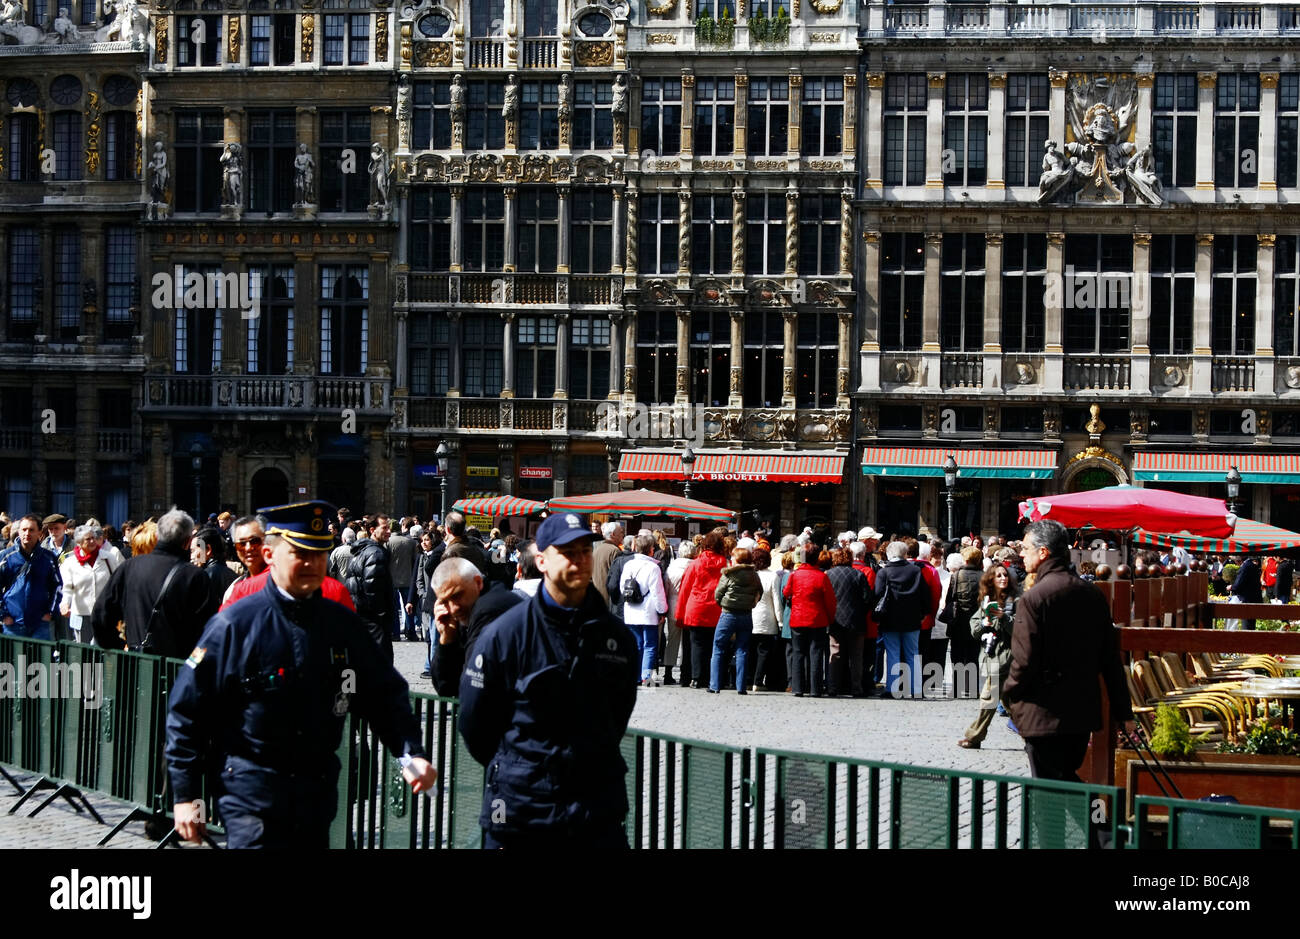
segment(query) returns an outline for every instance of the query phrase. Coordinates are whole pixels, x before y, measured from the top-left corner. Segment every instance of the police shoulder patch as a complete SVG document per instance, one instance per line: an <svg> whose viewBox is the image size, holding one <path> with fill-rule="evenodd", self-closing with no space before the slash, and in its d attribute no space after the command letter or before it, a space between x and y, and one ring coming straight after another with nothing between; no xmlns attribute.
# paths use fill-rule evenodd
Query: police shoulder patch
<svg viewBox="0 0 1300 939"><path fill-rule="evenodd" d="M185 661L185 665L194 670L202 661L206 654L206 647L196 647Z"/></svg>

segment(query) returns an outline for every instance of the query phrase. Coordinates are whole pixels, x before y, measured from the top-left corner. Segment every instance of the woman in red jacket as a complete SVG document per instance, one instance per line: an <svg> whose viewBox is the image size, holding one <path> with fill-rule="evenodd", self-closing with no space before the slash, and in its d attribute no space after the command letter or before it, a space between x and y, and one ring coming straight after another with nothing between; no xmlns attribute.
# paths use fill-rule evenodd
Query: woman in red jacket
<svg viewBox="0 0 1300 939"><path fill-rule="evenodd" d="M701 553L687 570L678 589L678 598L674 616L677 623L687 630L692 647L692 676L695 688L708 688L714 633L722 611L714 595L723 569L728 566L724 529L716 529L704 537ZM688 675L681 675L683 688L688 686Z"/></svg>
<svg viewBox="0 0 1300 939"><path fill-rule="evenodd" d="M804 662L808 660L813 698L825 697L826 668L829 649L829 624L835 620L836 600L833 587L827 575L811 562L816 559L818 550L815 545L808 545L803 560L786 581L783 594L791 606L790 623L793 652L792 686L796 697L804 696Z"/></svg>

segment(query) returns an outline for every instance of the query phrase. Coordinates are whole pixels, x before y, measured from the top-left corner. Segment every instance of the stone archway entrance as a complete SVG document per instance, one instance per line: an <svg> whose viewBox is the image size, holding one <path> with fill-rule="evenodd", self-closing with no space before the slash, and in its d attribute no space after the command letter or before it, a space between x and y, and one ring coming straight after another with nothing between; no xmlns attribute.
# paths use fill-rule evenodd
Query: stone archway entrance
<svg viewBox="0 0 1300 939"><path fill-rule="evenodd" d="M263 507L289 504L289 487L287 478L281 470L273 467L266 467L255 472L250 483L251 506L253 510Z"/></svg>
<svg viewBox="0 0 1300 939"><path fill-rule="evenodd" d="M1098 447L1090 447L1077 454L1066 464L1061 481L1061 491L1067 493L1088 491L1106 487L1129 483L1129 478L1120 459L1113 454Z"/></svg>

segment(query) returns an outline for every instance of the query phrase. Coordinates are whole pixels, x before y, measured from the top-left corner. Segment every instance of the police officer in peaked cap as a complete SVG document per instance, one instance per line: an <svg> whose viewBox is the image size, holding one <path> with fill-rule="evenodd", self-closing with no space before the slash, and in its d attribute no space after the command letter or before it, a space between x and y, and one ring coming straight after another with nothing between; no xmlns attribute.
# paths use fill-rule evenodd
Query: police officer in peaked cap
<svg viewBox="0 0 1300 939"><path fill-rule="evenodd" d="M624 778L627 770L619 748L635 702L641 665L632 633L613 615L591 583L594 535L581 515L563 512L549 516L538 529L536 563L544 582L532 599L512 607L483 629L461 676L459 729L472 756L488 768L480 822L488 848L544 848L615 849L628 847L623 825L628 808Z"/></svg>
<svg viewBox="0 0 1300 939"><path fill-rule="evenodd" d="M175 803L175 827L183 839L197 841L206 832L200 799L206 777L226 828L228 847L326 848L330 825L336 813L340 765L336 755L347 714L354 709L371 723L390 752L403 754L404 777L416 793L431 789L437 777L422 748L420 728L410 709L406 682L379 654L357 614L323 597L320 590L332 541L327 523L336 516L336 507L320 500L257 510L268 518L264 553L271 572L264 589L211 617L170 694L166 754Z"/></svg>

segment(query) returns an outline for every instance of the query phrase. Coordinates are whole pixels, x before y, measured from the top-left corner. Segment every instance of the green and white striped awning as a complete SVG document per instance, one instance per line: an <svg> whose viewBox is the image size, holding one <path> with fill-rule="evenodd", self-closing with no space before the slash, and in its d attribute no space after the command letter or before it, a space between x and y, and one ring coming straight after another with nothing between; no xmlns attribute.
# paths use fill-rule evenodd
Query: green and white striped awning
<svg viewBox="0 0 1300 939"><path fill-rule="evenodd" d="M1055 451L1026 449L968 449L935 447L917 448L867 448L863 450L862 475L889 477L943 477L943 464L951 454L957 463L959 478L1051 479L1056 470L1058 456Z"/></svg>

